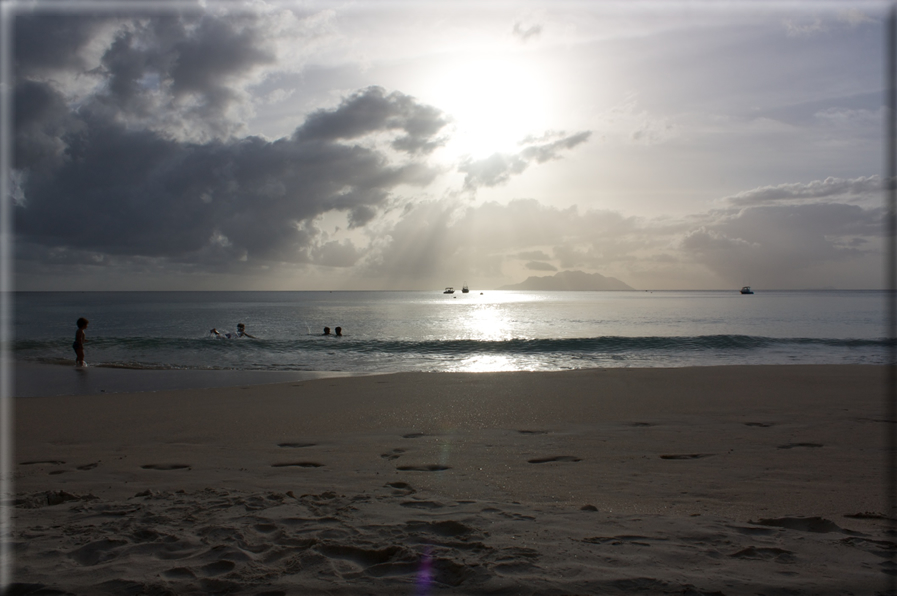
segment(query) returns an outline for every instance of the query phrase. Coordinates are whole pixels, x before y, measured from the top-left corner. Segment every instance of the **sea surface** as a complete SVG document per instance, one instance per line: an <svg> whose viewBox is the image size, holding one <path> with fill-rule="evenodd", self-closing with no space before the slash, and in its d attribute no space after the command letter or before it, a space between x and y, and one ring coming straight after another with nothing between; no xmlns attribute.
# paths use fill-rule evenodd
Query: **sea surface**
<svg viewBox="0 0 897 596"><path fill-rule="evenodd" d="M154 370L321 371L364 374L412 371L538 371L604 367L669 367L748 364L885 364L887 356L884 321L887 296L881 291L758 291L753 295L741 295L736 291L571 292L472 291L468 294L433 292L193 292L15 293L14 357L18 363L74 366L75 320L88 318L86 357L89 366ZM228 339L212 337L210 329L233 334L238 323L244 323L251 338ZM324 326L343 328L343 337L322 336Z"/></svg>

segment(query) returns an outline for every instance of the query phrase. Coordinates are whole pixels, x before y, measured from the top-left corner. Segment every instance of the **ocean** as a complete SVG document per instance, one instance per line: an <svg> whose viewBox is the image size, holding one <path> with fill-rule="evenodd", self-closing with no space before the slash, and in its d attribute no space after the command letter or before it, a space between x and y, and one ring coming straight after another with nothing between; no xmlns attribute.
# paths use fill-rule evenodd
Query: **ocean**
<svg viewBox="0 0 897 596"><path fill-rule="evenodd" d="M86 361L90 367L154 370L235 371L320 371L361 374L415 371L537 371L608 367L666 367L767 364L885 364L887 356L884 321L887 295L882 291L760 291L746 296L734 291L574 292L472 291L468 294L433 292L89 292L15 293L14 357L17 362L71 367L74 363L73 341L78 317L88 318ZM215 338L209 330L234 334L240 322L254 338ZM324 327L342 327L342 337L321 335Z"/></svg>

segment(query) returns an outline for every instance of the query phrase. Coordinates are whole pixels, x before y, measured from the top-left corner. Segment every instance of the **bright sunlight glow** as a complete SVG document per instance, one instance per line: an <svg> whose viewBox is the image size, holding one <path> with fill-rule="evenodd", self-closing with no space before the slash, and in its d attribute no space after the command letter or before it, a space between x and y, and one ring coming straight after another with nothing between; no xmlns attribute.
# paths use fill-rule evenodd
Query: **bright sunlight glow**
<svg viewBox="0 0 897 596"><path fill-rule="evenodd" d="M521 56L471 57L465 62L456 62L435 74L426 95L433 105L444 111L454 118L456 129L447 151L455 156L466 155L475 158L483 158L498 152L515 151L526 136L542 134L549 126L548 116L551 112L548 100L548 83L542 70Z"/></svg>

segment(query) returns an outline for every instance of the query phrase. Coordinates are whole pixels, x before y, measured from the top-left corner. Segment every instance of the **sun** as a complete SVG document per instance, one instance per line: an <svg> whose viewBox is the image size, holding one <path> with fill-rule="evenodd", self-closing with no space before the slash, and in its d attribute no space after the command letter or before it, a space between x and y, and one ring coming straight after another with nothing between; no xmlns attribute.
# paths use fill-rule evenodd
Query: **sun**
<svg viewBox="0 0 897 596"><path fill-rule="evenodd" d="M549 128L550 120L549 92L550 86L546 73L536 64L519 55L494 55L490 56L472 56L452 62L433 74L426 95L427 100L452 118L455 128L450 142L446 149L451 155L483 158L498 152L511 152L519 149L519 142L530 135L538 134Z"/></svg>

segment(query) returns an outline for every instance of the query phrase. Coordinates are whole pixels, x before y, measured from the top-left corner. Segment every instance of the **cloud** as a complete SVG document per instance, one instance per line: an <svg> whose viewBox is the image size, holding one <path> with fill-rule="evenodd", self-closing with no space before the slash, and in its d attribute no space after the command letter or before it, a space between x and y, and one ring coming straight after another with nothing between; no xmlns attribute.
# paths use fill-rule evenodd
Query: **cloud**
<svg viewBox="0 0 897 596"><path fill-rule="evenodd" d="M648 111L638 109L638 103L636 94L629 94L626 99L604 112L601 117L603 123L601 134L605 136L614 135L624 142L642 145L656 145L670 140L677 132L676 126L668 118L652 115Z"/></svg>
<svg viewBox="0 0 897 596"><path fill-rule="evenodd" d="M445 119L441 113L399 93L388 94L376 86L355 93L330 110L318 110L291 137L270 141L257 137L202 143L180 142L150 130L132 130L103 110L86 105L65 115L58 96L47 84L25 83L32 96L43 92L45 107L17 128L16 166L21 174L24 199L16 214L16 229L21 241L119 255L219 261L270 260L302 263L314 258L342 266L354 256L347 245L328 245L315 250L320 232L309 222L329 211L346 212L350 227L362 226L373 219L399 185L425 186L438 172L416 156L414 148L433 143ZM394 148L396 135L412 155L398 162L369 135ZM376 110L358 109L374 103ZM42 136L25 133L37 130Z"/></svg>
<svg viewBox="0 0 897 596"><path fill-rule="evenodd" d="M774 203L815 201L820 199L835 198L846 200L852 198L860 198L871 199L875 202L881 202L881 194L884 188L881 178L877 175L846 179L830 177L823 180L817 180L806 183L791 183L760 187L735 194L722 200L734 206L747 206L769 204Z"/></svg>
<svg viewBox="0 0 897 596"><path fill-rule="evenodd" d="M349 267L355 264L363 255L365 251L358 249L350 240L346 239L342 241L329 241L315 248L312 252L313 261L318 264L330 267Z"/></svg>
<svg viewBox="0 0 897 596"><path fill-rule="evenodd" d="M536 261L531 261L526 263L525 267L530 270L539 271L558 271L558 268L548 263Z"/></svg>
<svg viewBox="0 0 897 596"><path fill-rule="evenodd" d="M571 135L562 137L555 141L541 142L545 139L537 139L536 143L525 147L516 153L510 154L496 153L486 158L479 160L468 159L459 164L458 171L465 174L464 187L466 191L474 191L482 187L493 187L507 182L511 176L519 174L526 170L532 163L541 163L560 158L561 152L572 149L590 138L592 132L584 131Z"/></svg>
<svg viewBox="0 0 897 596"><path fill-rule="evenodd" d="M806 272L828 264L867 262L870 270L880 266L883 209L841 203L812 202L796 204L768 204L707 214L707 223L691 230L682 237L680 249L696 262L707 267L721 278L736 284L750 278L756 286L762 284L768 287L794 287ZM815 283L822 286L832 285L819 278ZM867 281L870 286L878 285Z"/></svg>
<svg viewBox="0 0 897 596"><path fill-rule="evenodd" d="M517 259L526 260L550 260L552 257L543 251L539 250L537 251L526 251L518 253L516 256Z"/></svg>
<svg viewBox="0 0 897 596"><path fill-rule="evenodd" d="M538 37L542 31L542 26L538 24L527 25L519 21L514 23L512 32L514 36L525 42L529 41L532 38Z"/></svg>
<svg viewBox="0 0 897 596"><path fill-rule="evenodd" d="M815 17L811 20L796 21L789 19L784 22L785 29L789 37L806 37L825 32L829 30L828 26L819 17Z"/></svg>
<svg viewBox="0 0 897 596"><path fill-rule="evenodd" d="M85 70L90 63L86 55L90 46L104 30L116 24L116 19L79 14L20 14L15 17L13 44L16 76L27 77L50 74L68 70Z"/></svg>
<svg viewBox="0 0 897 596"><path fill-rule="evenodd" d="M544 270L557 265L540 246L582 245L597 246L602 257L589 262L587 268L613 265L632 236L650 236L651 225L608 211L552 207L532 199L517 199L504 204L489 202L474 206L463 200L428 201L416 204L381 232L385 242L376 248L359 270L359 275L382 281L386 287L436 287L447 284L446 279L465 279L494 287L519 280L515 277L527 269L525 260ZM649 246L654 241L642 238Z"/></svg>
<svg viewBox="0 0 897 596"><path fill-rule="evenodd" d="M442 144L445 140L437 136L439 132L450 120L436 108L418 103L411 97L395 92L387 95L382 88L372 87L353 95L343 102L339 113L329 110L318 110L309 115L303 126L294 133L294 139L300 141L334 141L358 138L372 133L399 130L405 134L392 141L392 147L399 151L410 153L429 153Z"/></svg>
<svg viewBox="0 0 897 596"><path fill-rule="evenodd" d="M29 81L49 84L73 105L89 103L94 111L105 110L108 117L132 127L148 129L177 140L199 142L246 135L246 122L254 116L257 107L266 104L266 96L254 97L254 89L272 75L294 70L318 44L327 19L313 13L301 18L298 12L275 6L258 6L252 11L217 3L201 11L127 16L110 14L97 16L41 14L16 16L15 23L15 72L18 82Z"/></svg>
<svg viewBox="0 0 897 596"><path fill-rule="evenodd" d="M474 206L462 201L429 201L415 205L382 230L383 243L374 247L357 268L359 277L381 281L385 287L440 287L455 279L465 279L485 288L523 280L527 271L578 269L610 275L637 287L739 287L745 283L767 288L820 287L834 285L825 272L837 268L855 271L844 278L854 287L877 287L881 265L882 208L836 202L826 199L808 199L797 204L773 203L709 211L682 218L636 218L605 210L551 207L530 198L501 203L489 202Z"/></svg>

